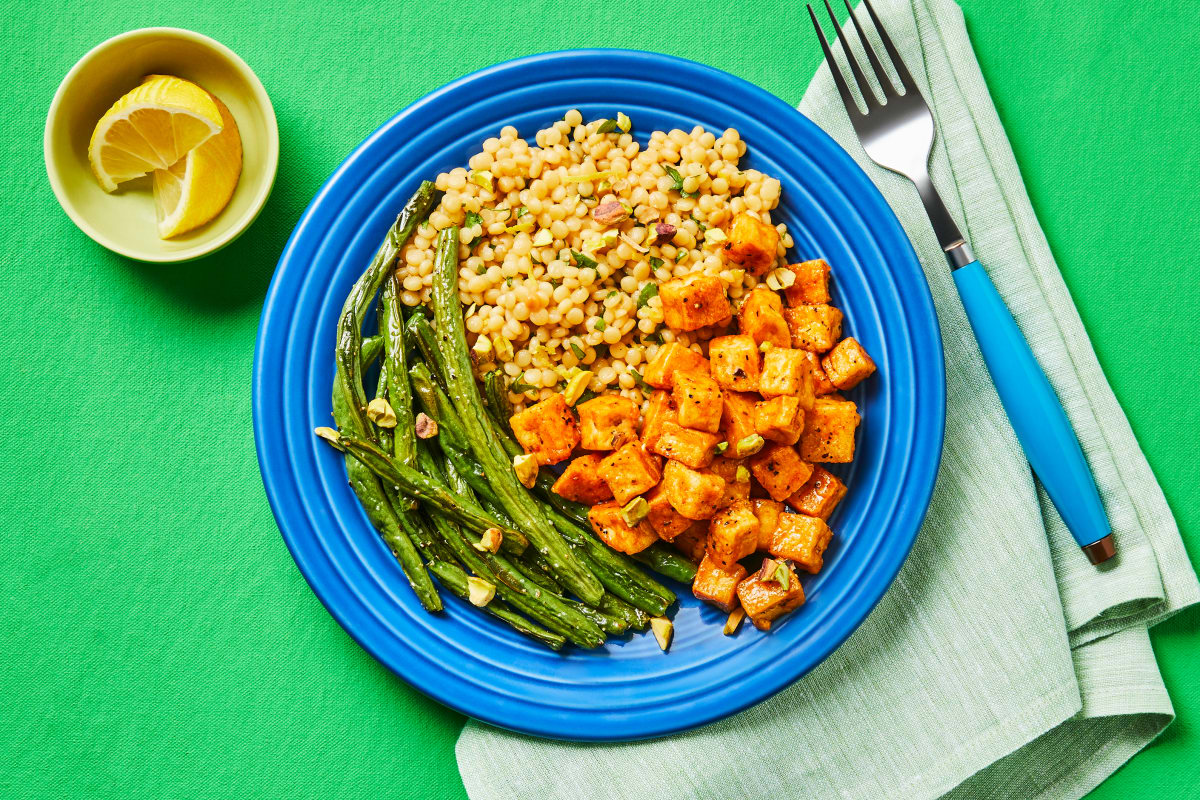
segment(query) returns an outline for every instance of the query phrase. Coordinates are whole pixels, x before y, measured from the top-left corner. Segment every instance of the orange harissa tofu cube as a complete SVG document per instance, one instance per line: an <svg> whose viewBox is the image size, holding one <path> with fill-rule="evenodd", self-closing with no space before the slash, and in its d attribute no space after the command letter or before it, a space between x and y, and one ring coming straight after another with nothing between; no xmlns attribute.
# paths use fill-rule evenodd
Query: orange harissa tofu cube
<svg viewBox="0 0 1200 800"><path fill-rule="evenodd" d="M815 395L811 371L804 351L798 349L772 348L764 354L762 371L759 384L761 393L764 399L786 395L797 395L803 408L810 408Z"/></svg>
<svg viewBox="0 0 1200 800"><path fill-rule="evenodd" d="M546 399L510 417L510 425L516 439L526 453L535 456L540 464L555 464L569 457L573 449L580 441L580 429L572 411L561 394L557 393Z"/></svg>
<svg viewBox="0 0 1200 800"><path fill-rule="evenodd" d="M616 502L622 505L657 485L661 476L660 462L656 456L645 451L639 442L632 442L625 445L604 459L599 466L599 473L608 485Z"/></svg>
<svg viewBox="0 0 1200 800"><path fill-rule="evenodd" d="M797 396L780 396L756 404L755 415L755 431L765 439L787 445L797 444L804 425L805 413Z"/></svg>
<svg viewBox="0 0 1200 800"><path fill-rule="evenodd" d="M768 342L774 346L787 348L791 346L791 334L782 313L782 302L779 295L762 285L749 292L738 311L739 333L752 337L758 343Z"/></svg>
<svg viewBox="0 0 1200 800"><path fill-rule="evenodd" d="M648 522L644 519L636 526L630 527L625 521L621 512L621 504L614 501L592 506L588 513L588 518L593 530L600 539L611 548L630 555L640 552L658 540L658 536Z"/></svg>
<svg viewBox="0 0 1200 800"><path fill-rule="evenodd" d="M821 356L815 352L809 351L805 351L808 367L813 380L814 392L816 396L827 395L837 390L829 380L821 365Z"/></svg>
<svg viewBox="0 0 1200 800"><path fill-rule="evenodd" d="M598 454L585 454L577 457L570 462L552 486L552 490L563 498L588 505L592 505L614 499L607 483L600 475L598 469L604 457Z"/></svg>
<svg viewBox="0 0 1200 800"><path fill-rule="evenodd" d="M812 304L828 304L831 299L829 288L830 267L823 259L817 259L788 265L788 269L796 276L792 285L785 288L785 295L789 305Z"/></svg>
<svg viewBox="0 0 1200 800"><path fill-rule="evenodd" d="M692 526L693 521L681 515L671 506L661 483L644 495L649 508L646 519L661 539L671 541Z"/></svg>
<svg viewBox="0 0 1200 800"><path fill-rule="evenodd" d="M843 482L823 467L817 465L808 481L788 501L791 506L801 513L827 520L840 501L846 496L847 488Z"/></svg>
<svg viewBox="0 0 1200 800"><path fill-rule="evenodd" d="M740 583L746 574L746 569L736 562L728 568L723 567L706 554L699 564L692 588L694 596L701 600L711 603L727 613L733 611L738 602L737 590Z"/></svg>
<svg viewBox="0 0 1200 800"><path fill-rule="evenodd" d="M709 519L717 510L724 493L724 480L712 473L694 470L677 461L668 461L663 471L662 480L663 491L672 507L682 515L693 520Z"/></svg>
<svg viewBox="0 0 1200 800"><path fill-rule="evenodd" d="M770 629L773 621L803 604L805 599L799 579L791 569L784 565L781 567L787 572L786 585L776 580L764 580L757 574L740 582L737 591L739 601L757 629L765 631Z"/></svg>
<svg viewBox="0 0 1200 800"><path fill-rule="evenodd" d="M800 456L808 462L847 463L853 460L855 447L855 431L861 420L855 404L851 401L831 396L817 398L812 409L806 413L805 427L799 443Z"/></svg>
<svg viewBox="0 0 1200 800"><path fill-rule="evenodd" d="M813 467L804 461L792 446L771 443L750 459L752 473L754 477L771 498L778 501L784 501L802 487L813 471Z"/></svg>
<svg viewBox="0 0 1200 800"><path fill-rule="evenodd" d="M719 476L725 481L725 487L724 496L720 504L721 509L726 507L736 500L744 500L749 498L751 486L746 469L747 479L741 481L737 479L737 471L742 462L728 458L716 457L710 467L710 471Z"/></svg>
<svg viewBox="0 0 1200 800"><path fill-rule="evenodd" d="M668 421L663 424L660 434L651 450L659 455L679 462L694 469L699 469L709 466L715 455L715 447L721 440L720 434L684 428L676 423Z"/></svg>
<svg viewBox="0 0 1200 800"><path fill-rule="evenodd" d="M692 522L691 526L680 533L670 542L673 546L693 563L699 564L706 554L707 532L707 523L704 521Z"/></svg>
<svg viewBox="0 0 1200 800"><path fill-rule="evenodd" d="M657 351L654 358L646 365L642 378L648 385L662 389L671 389L673 385L673 378L676 372L699 373L708 373L709 366L708 360L698 353L677 342L670 342L661 346Z"/></svg>
<svg viewBox="0 0 1200 800"><path fill-rule="evenodd" d="M729 390L745 392L758 391L761 371L761 355L756 342L748 335L732 335L712 339L709 344L710 369L712 376L721 387Z"/></svg>
<svg viewBox="0 0 1200 800"><path fill-rule="evenodd" d="M752 273L759 276L776 262L780 235L774 227L746 213L739 213L733 220L728 233L728 241L725 246L725 259L740 265Z"/></svg>
<svg viewBox="0 0 1200 800"><path fill-rule="evenodd" d="M815 574L823 567L823 555L831 540L833 534L825 520L801 514L785 513L780 515L777 528L773 536L769 551L772 555L789 559L808 572Z"/></svg>
<svg viewBox="0 0 1200 800"><path fill-rule="evenodd" d="M652 450L661 434L663 425L668 421L678 424L677 410L671 392L663 390L656 390L651 396L645 412L641 437L643 444L648 448Z"/></svg>
<svg viewBox="0 0 1200 800"><path fill-rule="evenodd" d="M758 540L759 522L749 502L744 500L739 500L716 512L710 522L707 546L708 557L726 569L730 568L733 564L755 552Z"/></svg>
<svg viewBox="0 0 1200 800"><path fill-rule="evenodd" d="M673 395L677 410L678 424L683 427L714 433L719 431L723 405L721 387L706 373L678 372L675 377Z"/></svg>
<svg viewBox="0 0 1200 800"><path fill-rule="evenodd" d="M723 411L721 425L721 431L725 441L729 442L731 447L746 437L755 434L755 413L757 397L751 394L726 391L723 397Z"/></svg>
<svg viewBox="0 0 1200 800"><path fill-rule="evenodd" d="M759 522L759 534L756 546L757 551L765 552L769 549L774 534L778 526L779 517L784 511L783 503L766 498L755 498L750 501L753 510Z"/></svg>
<svg viewBox="0 0 1200 800"><path fill-rule="evenodd" d="M638 404L631 399L618 395L601 395L577 406L579 416L580 444L584 449L605 451L618 449L625 444L637 440L640 411Z"/></svg>
<svg viewBox="0 0 1200 800"><path fill-rule="evenodd" d="M840 310L828 304L804 304L785 309L784 316L791 333L792 344L794 348L823 353L833 347L840 337L843 316Z"/></svg>
<svg viewBox="0 0 1200 800"><path fill-rule="evenodd" d="M692 331L729 320L733 313L726 294L724 285L719 278L701 273L693 273L686 276L670 280L660 286L659 291L665 323L671 329L682 331Z"/></svg>
<svg viewBox="0 0 1200 800"><path fill-rule="evenodd" d="M840 390L848 390L876 371L876 365L858 341L851 337L841 340L821 361L821 365L831 384Z"/></svg>

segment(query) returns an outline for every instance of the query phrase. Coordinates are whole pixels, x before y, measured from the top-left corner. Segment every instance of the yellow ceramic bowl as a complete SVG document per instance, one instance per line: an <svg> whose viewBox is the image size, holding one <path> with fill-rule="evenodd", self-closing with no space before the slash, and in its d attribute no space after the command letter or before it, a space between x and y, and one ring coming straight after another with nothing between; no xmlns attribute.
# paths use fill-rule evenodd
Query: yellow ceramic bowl
<svg viewBox="0 0 1200 800"><path fill-rule="evenodd" d="M235 239L254 221L269 195L276 174L279 153L278 132L273 107L260 81L247 64L227 47L201 34L177 28L146 28L128 32L105 41L86 54L63 79L50 106L44 134L44 154L49 180L62 207L80 229L102 246L127 257L149 262L177 262L197 258L219 249ZM88 159L88 144L94 126L109 107L150 73L168 74L191 80L216 95L229 107L238 124L243 146L243 172L229 204L214 220L196 230L169 240L158 239L154 204L148 177L125 183L112 195L103 191L92 174Z"/></svg>

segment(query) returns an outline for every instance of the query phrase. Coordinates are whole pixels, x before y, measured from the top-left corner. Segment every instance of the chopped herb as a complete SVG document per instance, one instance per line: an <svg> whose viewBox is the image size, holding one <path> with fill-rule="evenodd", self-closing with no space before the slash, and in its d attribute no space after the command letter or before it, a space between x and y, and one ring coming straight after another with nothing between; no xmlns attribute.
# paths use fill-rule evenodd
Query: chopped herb
<svg viewBox="0 0 1200 800"><path fill-rule="evenodd" d="M647 305L652 298L658 295L658 287L656 283L652 282L648 282L641 290L637 298L636 307L640 309Z"/></svg>
<svg viewBox="0 0 1200 800"><path fill-rule="evenodd" d="M585 352L579 345L574 342L570 342L569 346L572 352L576 358L582 361L585 357Z"/></svg>
<svg viewBox="0 0 1200 800"><path fill-rule="evenodd" d="M600 358L608 356L609 352L607 343L602 343L595 346L596 357Z"/></svg>
<svg viewBox="0 0 1200 800"><path fill-rule="evenodd" d="M649 259L649 263L652 269L656 270L660 268L664 265L664 261L660 258L656 257L652 257Z"/></svg>
<svg viewBox="0 0 1200 800"><path fill-rule="evenodd" d="M465 216L463 226L465 228L472 228L477 225L482 225L482 217L476 212L468 211Z"/></svg>
<svg viewBox="0 0 1200 800"><path fill-rule="evenodd" d="M676 263L679 263L687 257L688 251L682 248L678 250L675 259Z"/></svg>
<svg viewBox="0 0 1200 800"><path fill-rule="evenodd" d="M696 217L694 213L689 216L692 221L696 222L701 232L707 231L708 226L703 222Z"/></svg>
<svg viewBox="0 0 1200 800"><path fill-rule="evenodd" d="M560 286L563 282L561 278L549 278L549 282L552 286L556 287Z"/></svg>
<svg viewBox="0 0 1200 800"><path fill-rule="evenodd" d="M522 394L532 391L536 391L538 387L525 383L519 375L513 379L510 385L510 390L515 393Z"/></svg>
<svg viewBox="0 0 1200 800"><path fill-rule="evenodd" d="M516 214L516 218L520 218L525 215L529 213L528 208L524 206L520 206L517 210Z"/></svg>
<svg viewBox="0 0 1200 800"><path fill-rule="evenodd" d="M589 389L585 389L576 402L576 406L586 402L597 397L598 394Z"/></svg>
<svg viewBox="0 0 1200 800"><path fill-rule="evenodd" d="M579 267L590 268L594 268L597 266L597 262L593 259L577 251L571 250L570 253L575 262Z"/></svg>
<svg viewBox="0 0 1200 800"><path fill-rule="evenodd" d="M510 288L513 284L513 277L510 276L505 278L505 285Z"/></svg>
<svg viewBox="0 0 1200 800"><path fill-rule="evenodd" d="M664 170L674 183L673 189L679 193L683 198L690 198L698 196L700 192L688 192L683 189L684 179L674 167L667 165Z"/></svg>
<svg viewBox="0 0 1200 800"><path fill-rule="evenodd" d="M604 331L606 328L606 324L603 318L597 318L595 323L593 329L597 331Z"/></svg>
<svg viewBox="0 0 1200 800"><path fill-rule="evenodd" d="M614 119L604 119L596 129L596 133L605 134L616 130L617 126L617 121Z"/></svg>
<svg viewBox="0 0 1200 800"><path fill-rule="evenodd" d="M617 296L619 293L618 291L614 289L615 290L610 290L606 296L606 298Z"/></svg>
<svg viewBox="0 0 1200 800"><path fill-rule="evenodd" d="M483 275L486 273L487 269L485 265L481 264L476 269L476 275Z"/></svg>
<svg viewBox="0 0 1200 800"><path fill-rule="evenodd" d="M652 390L650 386L645 382L641 374L638 370L629 367L629 372L633 377L640 389L644 392L651 392Z"/></svg>
<svg viewBox="0 0 1200 800"><path fill-rule="evenodd" d="M661 331L656 331L651 334L649 338L653 341L662 346L665 342L662 335Z"/></svg>

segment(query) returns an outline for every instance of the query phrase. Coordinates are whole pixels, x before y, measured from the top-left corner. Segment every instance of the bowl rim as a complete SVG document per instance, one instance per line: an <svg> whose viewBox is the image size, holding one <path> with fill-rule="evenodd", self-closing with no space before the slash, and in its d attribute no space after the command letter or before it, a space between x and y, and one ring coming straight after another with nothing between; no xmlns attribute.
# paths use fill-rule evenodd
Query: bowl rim
<svg viewBox="0 0 1200 800"><path fill-rule="evenodd" d="M251 225L262 211L271 192L277 175L279 156L278 125L273 105L260 79L244 60L231 49L217 40L192 30L166 26L156 26L130 30L104 40L87 51L70 69L59 84L48 109L43 138L43 154L48 180L59 204L76 226L98 244L115 253L139 261L151 263L178 263L193 260L215 252L231 243ZM267 126L264 170L267 176L253 198L249 208L218 237L198 245L170 253L157 253L131 248L97 230L72 202L65 188L58 159L52 154L55 123L59 117L65 92L99 54L135 38L158 37L185 39L210 49L230 63L249 85L254 101L262 110Z"/></svg>

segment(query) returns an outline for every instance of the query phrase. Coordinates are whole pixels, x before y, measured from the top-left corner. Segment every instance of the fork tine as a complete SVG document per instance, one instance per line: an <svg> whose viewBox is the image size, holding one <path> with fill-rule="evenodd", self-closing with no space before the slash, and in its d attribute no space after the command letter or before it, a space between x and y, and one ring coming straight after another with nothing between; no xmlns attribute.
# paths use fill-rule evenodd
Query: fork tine
<svg viewBox="0 0 1200 800"><path fill-rule="evenodd" d="M888 53L894 69L906 93L910 91L918 91L914 82L897 50L871 4L870 0L862 0L866 7L881 41Z"/></svg>
<svg viewBox="0 0 1200 800"><path fill-rule="evenodd" d="M828 0L823 1L835 29L838 40L841 44L843 52L869 112L872 107L879 107L881 104L862 71L848 41L845 36Z"/></svg>
<svg viewBox="0 0 1200 800"><path fill-rule="evenodd" d="M862 114L852 94L836 61L820 24L811 6L806 4L811 19L815 28L826 60L829 66L831 74L845 105L847 112L853 120L856 115L861 116Z"/></svg>
<svg viewBox="0 0 1200 800"><path fill-rule="evenodd" d="M848 0L843 0L849 16L852 21L869 62L881 88L885 100L899 95L899 89L895 87L883 67L873 46L867 36Z"/></svg>

